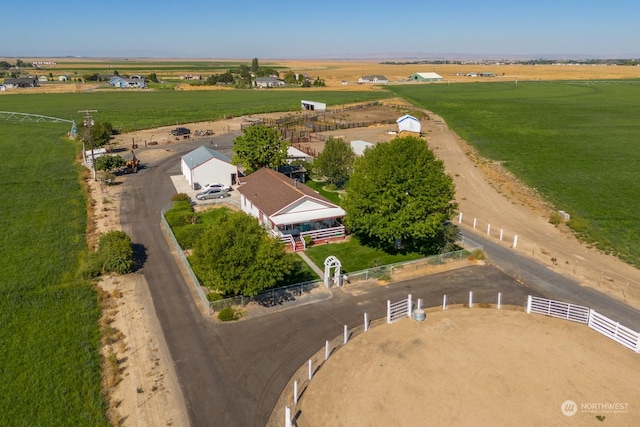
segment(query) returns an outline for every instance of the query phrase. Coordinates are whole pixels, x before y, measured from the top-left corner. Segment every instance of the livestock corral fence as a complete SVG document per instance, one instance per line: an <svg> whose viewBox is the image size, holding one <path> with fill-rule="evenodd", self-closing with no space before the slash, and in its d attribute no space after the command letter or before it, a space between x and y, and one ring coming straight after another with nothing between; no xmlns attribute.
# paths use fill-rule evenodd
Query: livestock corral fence
<svg viewBox="0 0 640 427"><path fill-rule="evenodd" d="M284 416L284 423L286 427L292 427L296 422L296 418L300 413L297 409L300 397L309 386L315 374L331 355L347 344L353 337L366 332L373 326L391 323L412 316L417 322L425 319L424 315L420 317L416 316L417 311L423 312L421 299L414 300L410 294L405 299L394 302L386 300L386 317L370 321L368 313L364 313L364 324L351 327L344 325L342 333L331 340L326 340L324 346L319 350L296 372L283 392L272 416L276 420ZM601 314L592 309L579 305L532 296L528 296L525 308L526 313L538 314L581 323L635 352L640 354L640 334ZM501 308L502 293L497 294L497 304L474 304L473 297L473 292L469 292L469 302L462 306L470 308L476 306ZM443 295L441 310L448 310L447 296ZM414 310L414 301L417 302Z"/></svg>

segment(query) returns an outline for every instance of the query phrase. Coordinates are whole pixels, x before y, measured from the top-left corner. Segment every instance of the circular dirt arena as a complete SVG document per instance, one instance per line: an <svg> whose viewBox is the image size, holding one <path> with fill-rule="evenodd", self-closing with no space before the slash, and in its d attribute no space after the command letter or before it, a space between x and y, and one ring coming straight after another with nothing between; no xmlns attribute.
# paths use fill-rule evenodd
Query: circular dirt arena
<svg viewBox="0 0 640 427"><path fill-rule="evenodd" d="M355 337L345 346L338 349L317 371L312 381L303 393L293 415L297 426L402 426L445 425L503 426L520 425L640 425L640 356L581 324L517 311L477 308L430 312L423 323L408 319L376 327Z"/></svg>

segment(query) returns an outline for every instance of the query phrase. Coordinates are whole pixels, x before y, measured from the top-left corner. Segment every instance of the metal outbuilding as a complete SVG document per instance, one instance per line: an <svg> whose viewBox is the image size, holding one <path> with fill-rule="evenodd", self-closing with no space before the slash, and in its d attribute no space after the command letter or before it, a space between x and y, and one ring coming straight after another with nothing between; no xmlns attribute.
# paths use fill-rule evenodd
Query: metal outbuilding
<svg viewBox="0 0 640 427"><path fill-rule="evenodd" d="M317 111L326 111L326 104L324 103L313 101L301 100L301 106L302 110Z"/></svg>
<svg viewBox="0 0 640 427"><path fill-rule="evenodd" d="M412 74L409 78L411 81L428 82L438 82L443 80L443 77L438 74L434 72L427 72L425 73L416 73Z"/></svg>
<svg viewBox="0 0 640 427"><path fill-rule="evenodd" d="M407 132L420 133L421 131L421 124L419 120L415 117L410 115L405 115L397 119L397 123L399 128L399 133L403 132Z"/></svg>

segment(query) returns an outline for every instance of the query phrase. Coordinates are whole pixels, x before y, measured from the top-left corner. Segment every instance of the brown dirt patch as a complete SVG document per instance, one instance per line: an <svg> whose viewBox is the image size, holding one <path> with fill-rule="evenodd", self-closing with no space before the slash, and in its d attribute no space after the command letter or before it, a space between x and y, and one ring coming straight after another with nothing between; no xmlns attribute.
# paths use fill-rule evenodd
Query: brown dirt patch
<svg viewBox="0 0 640 427"><path fill-rule="evenodd" d="M297 425L302 426L477 425L570 425L594 423L598 414L614 425L633 425L640 417L640 393L636 386L640 378L640 371L632 369L639 362L636 354L582 325L566 321L512 311L487 309L458 309L428 313L424 324L407 319L390 325L381 325L359 335L337 351L317 372L302 397L296 411L300 411ZM580 409L581 404L620 403L627 409L624 413L590 412ZM571 417L563 415L561 404L570 399L578 404L578 413Z"/></svg>

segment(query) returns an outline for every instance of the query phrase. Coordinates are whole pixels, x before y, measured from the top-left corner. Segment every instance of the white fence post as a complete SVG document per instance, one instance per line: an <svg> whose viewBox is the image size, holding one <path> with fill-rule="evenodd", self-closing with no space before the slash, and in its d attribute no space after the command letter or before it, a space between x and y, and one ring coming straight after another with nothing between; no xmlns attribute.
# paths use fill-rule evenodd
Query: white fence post
<svg viewBox="0 0 640 427"><path fill-rule="evenodd" d="M490 234L491 225L489 223L487 226L487 235L491 235Z"/></svg>
<svg viewBox="0 0 640 427"><path fill-rule="evenodd" d="M518 239L518 235L515 235L514 237L513 244L513 248L516 248L517 246Z"/></svg>
<svg viewBox="0 0 640 427"><path fill-rule="evenodd" d="M447 294L443 295L443 300L442 307L443 311L446 310L447 301L447 297L446 295Z"/></svg>
<svg viewBox="0 0 640 427"><path fill-rule="evenodd" d="M473 225L473 229L477 228L476 227L477 222L477 218L474 218Z"/></svg>
<svg viewBox="0 0 640 427"><path fill-rule="evenodd" d="M502 241L503 239L503 229L500 229L500 231L499 240Z"/></svg>
<svg viewBox="0 0 640 427"><path fill-rule="evenodd" d="M366 313L364 313L364 331L366 332L368 331L369 323L368 318L368 314Z"/></svg>
<svg viewBox="0 0 640 427"><path fill-rule="evenodd" d="M295 380L293 386L293 394L294 404L297 404L298 402L298 382L299 381Z"/></svg>
<svg viewBox="0 0 640 427"><path fill-rule="evenodd" d="M528 314L530 314L531 313L532 297L531 295L528 295L527 301L526 312Z"/></svg>
<svg viewBox="0 0 640 427"><path fill-rule="evenodd" d="M347 344L348 340L348 326L346 325L344 325L344 329L343 336L344 334L343 344Z"/></svg>
<svg viewBox="0 0 640 427"><path fill-rule="evenodd" d="M325 361L328 360L330 351L329 348L329 340L326 340L325 347Z"/></svg>
<svg viewBox="0 0 640 427"><path fill-rule="evenodd" d="M458 219L459 223L462 223L462 212L459 213L459 217Z"/></svg>
<svg viewBox="0 0 640 427"><path fill-rule="evenodd" d="M498 296L498 298L497 309L501 309L501 294L499 291Z"/></svg>
<svg viewBox="0 0 640 427"><path fill-rule="evenodd" d="M473 305L473 293L471 290L469 293L469 307L470 309Z"/></svg>
<svg viewBox="0 0 640 427"><path fill-rule="evenodd" d="M391 304L390 300L387 300L387 323L390 324L391 322Z"/></svg>
<svg viewBox="0 0 640 427"><path fill-rule="evenodd" d="M309 359L308 364L308 377L309 381L311 380L313 375L312 366L312 359Z"/></svg>
<svg viewBox="0 0 640 427"><path fill-rule="evenodd" d="M407 317L411 317L412 305L412 295L410 294L408 294L407 305Z"/></svg>
<svg viewBox="0 0 640 427"><path fill-rule="evenodd" d="M292 427L291 416L291 411L290 407L286 407L285 410L285 427Z"/></svg>

